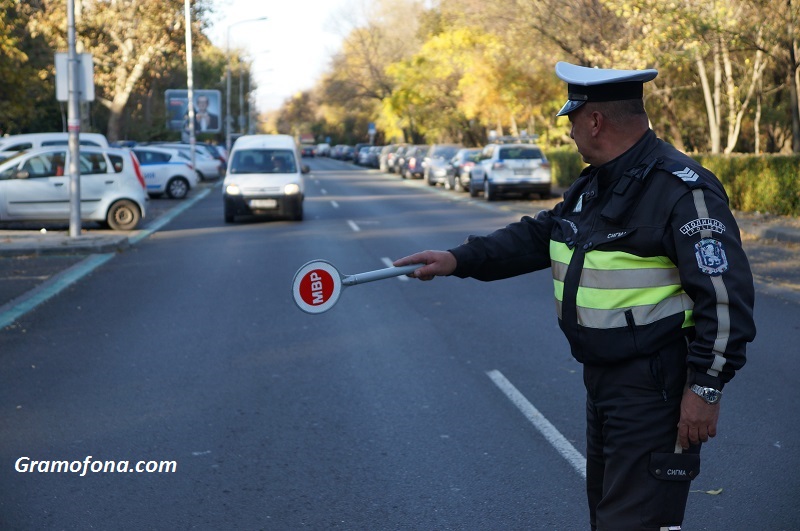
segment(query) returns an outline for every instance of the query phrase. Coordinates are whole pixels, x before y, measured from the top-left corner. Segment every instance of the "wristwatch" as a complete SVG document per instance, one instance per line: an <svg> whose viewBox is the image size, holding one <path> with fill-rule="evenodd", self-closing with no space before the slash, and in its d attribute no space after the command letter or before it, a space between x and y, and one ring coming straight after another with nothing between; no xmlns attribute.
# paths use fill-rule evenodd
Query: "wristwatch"
<svg viewBox="0 0 800 531"><path fill-rule="evenodd" d="M690 390L699 396L707 403L711 405L718 403L722 395L722 391L709 387L705 387L695 384L690 386Z"/></svg>

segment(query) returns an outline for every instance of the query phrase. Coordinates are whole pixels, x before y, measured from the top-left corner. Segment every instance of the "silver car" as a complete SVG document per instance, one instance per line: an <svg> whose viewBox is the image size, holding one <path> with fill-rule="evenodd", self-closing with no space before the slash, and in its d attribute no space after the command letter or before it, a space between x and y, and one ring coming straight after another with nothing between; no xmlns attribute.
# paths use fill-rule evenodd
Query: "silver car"
<svg viewBox="0 0 800 531"><path fill-rule="evenodd" d="M479 163L472 169L469 190L471 197L477 196L479 192L483 191L485 200L492 201L504 194L515 193L527 198L530 194L535 193L544 198L550 196L552 183L550 165L540 148L533 144L490 144L484 147Z"/></svg>
<svg viewBox="0 0 800 531"><path fill-rule="evenodd" d="M25 151L0 163L0 221L70 221L70 181L69 172L70 158L69 151L64 145ZM79 163L80 173L80 199L81 219L85 221L96 221L115 230L133 230L144 216L147 201L145 181L135 155L127 149L121 149L81 146Z"/></svg>

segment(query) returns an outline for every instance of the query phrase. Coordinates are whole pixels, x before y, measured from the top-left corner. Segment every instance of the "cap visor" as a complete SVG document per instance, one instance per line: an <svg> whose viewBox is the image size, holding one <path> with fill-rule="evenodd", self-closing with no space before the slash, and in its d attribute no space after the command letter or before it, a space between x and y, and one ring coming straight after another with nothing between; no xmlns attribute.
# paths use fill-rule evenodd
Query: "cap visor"
<svg viewBox="0 0 800 531"><path fill-rule="evenodd" d="M568 100L557 114L556 117L567 115L582 106L586 102L581 100Z"/></svg>

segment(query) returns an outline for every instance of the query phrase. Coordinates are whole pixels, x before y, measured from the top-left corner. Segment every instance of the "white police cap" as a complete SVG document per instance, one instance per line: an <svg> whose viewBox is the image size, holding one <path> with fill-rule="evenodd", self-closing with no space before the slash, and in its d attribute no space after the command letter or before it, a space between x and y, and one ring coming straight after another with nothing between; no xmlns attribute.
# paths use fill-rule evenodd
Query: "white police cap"
<svg viewBox="0 0 800 531"><path fill-rule="evenodd" d="M632 70L603 69L583 67L564 62L558 62L555 67L556 75L562 80L568 83L568 100L556 116L567 115L589 101L599 102L643 98L643 84L653 79L659 74L656 69Z"/></svg>

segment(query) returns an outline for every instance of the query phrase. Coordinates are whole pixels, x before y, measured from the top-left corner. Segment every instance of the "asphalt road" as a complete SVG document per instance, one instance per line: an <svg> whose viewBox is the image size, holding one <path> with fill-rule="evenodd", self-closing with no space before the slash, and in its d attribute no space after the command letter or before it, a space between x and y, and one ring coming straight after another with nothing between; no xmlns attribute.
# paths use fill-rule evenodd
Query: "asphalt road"
<svg viewBox="0 0 800 531"><path fill-rule="evenodd" d="M326 258L347 274L386 267L386 261L423 248L449 248L471 233L485 233L518 218L514 204L488 205L325 159L311 161L305 221L223 223L220 196L209 195L152 236L113 258L0 333L0 529L177 529L586 529L588 520L581 471L569 449L583 454L584 396L580 367L571 357L553 315L552 286L548 271L491 284L447 278L425 283L398 278L347 288L336 307L323 315L305 315L294 306L290 287L295 270L311 259ZM726 390L719 436L704 448L702 473L694 482L685 526L691 529L798 529L800 481L792 471L800 465L796 416L800 303L760 291L757 298L759 337L750 350L750 363ZM173 473L93 472L94 462L175 462ZM65 461L88 473L17 472L22 457L40 461ZM525 416L549 419L560 440Z"/></svg>

